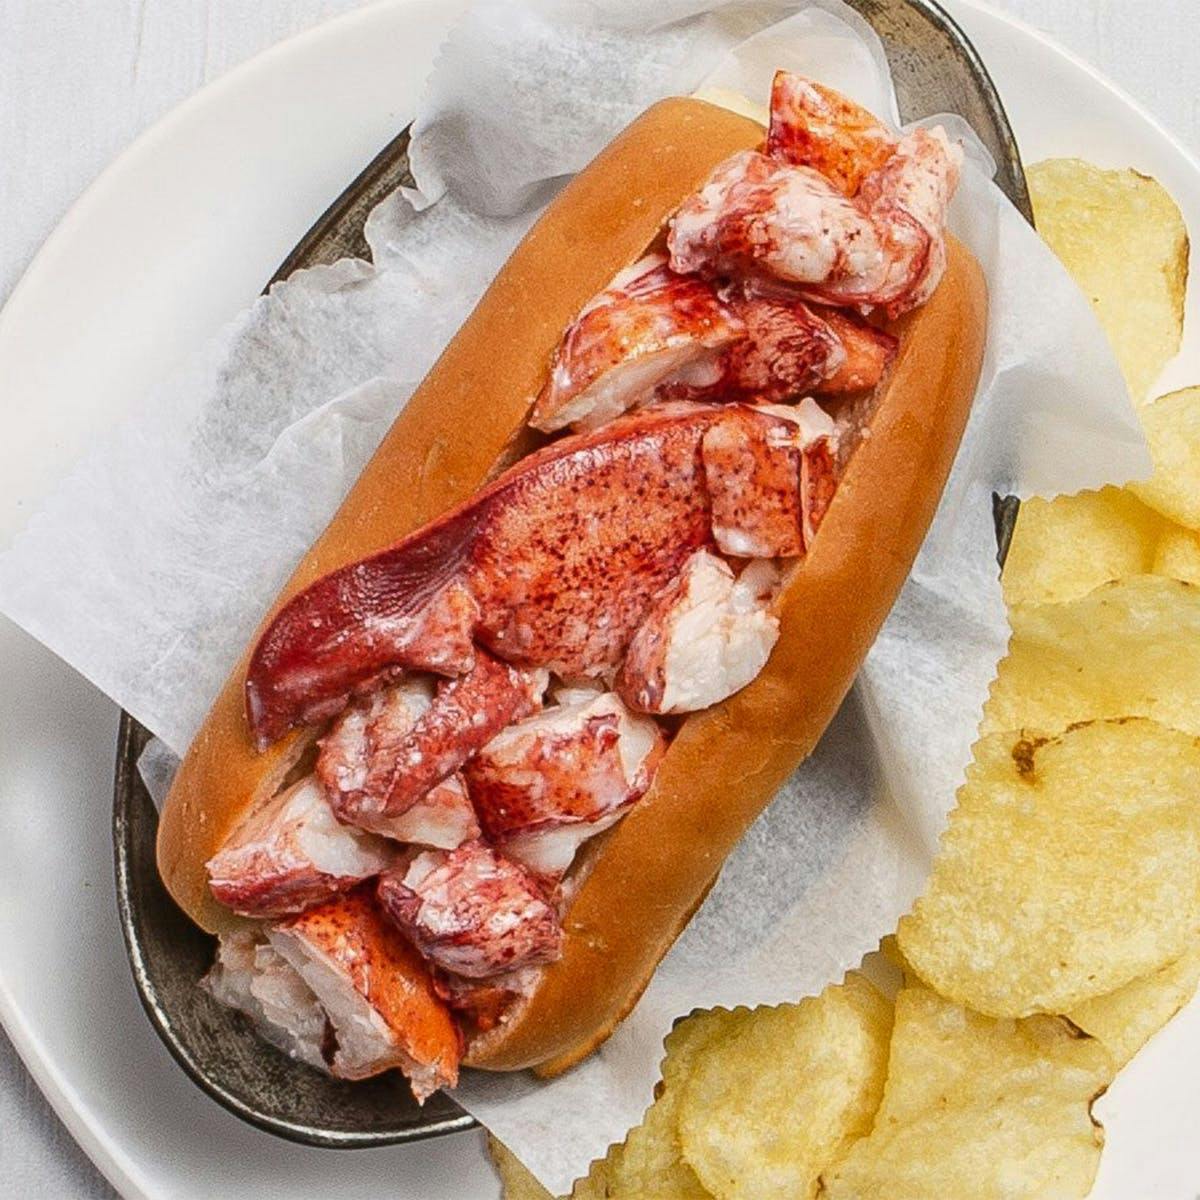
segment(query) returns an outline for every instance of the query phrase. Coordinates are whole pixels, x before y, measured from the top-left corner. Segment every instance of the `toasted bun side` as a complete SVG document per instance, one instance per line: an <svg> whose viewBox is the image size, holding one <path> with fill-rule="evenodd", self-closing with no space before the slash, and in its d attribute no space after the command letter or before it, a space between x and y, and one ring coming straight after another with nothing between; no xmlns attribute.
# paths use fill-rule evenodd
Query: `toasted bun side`
<svg viewBox="0 0 1200 1200"><path fill-rule="evenodd" d="M726 856L792 771L810 753L836 711L908 574L939 500L969 413L983 356L987 297L983 274L968 250L951 240L946 275L929 302L898 325L901 343L892 372L879 389L866 436L853 454L809 555L794 569L777 602L782 634L765 669L749 686L721 704L687 719L671 744L649 792L585 860L586 874L565 915L565 950L504 1024L473 1042L466 1063L495 1071L532 1067L549 1076L567 1069L601 1043L635 1004L655 969L711 886Z"/></svg>
<svg viewBox="0 0 1200 1200"><path fill-rule="evenodd" d="M666 218L728 154L761 142L763 128L749 119L699 100L671 99L656 104L631 125L564 189L522 242L398 418L335 516L286 584L259 631L288 599L325 573L384 548L478 490L519 434L564 329L588 300L655 240ZM237 919L210 896L204 866L249 807L274 791L300 753L302 739L291 734L261 754L254 751L246 724L243 695L248 650L221 692L187 754L165 804L159 826L157 863L175 901L201 926L213 932L234 926Z"/></svg>

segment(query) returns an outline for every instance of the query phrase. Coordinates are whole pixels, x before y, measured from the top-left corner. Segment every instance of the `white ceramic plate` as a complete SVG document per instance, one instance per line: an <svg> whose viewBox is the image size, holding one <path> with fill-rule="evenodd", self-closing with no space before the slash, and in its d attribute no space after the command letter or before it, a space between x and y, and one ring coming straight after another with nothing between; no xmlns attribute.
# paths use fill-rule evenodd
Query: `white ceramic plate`
<svg viewBox="0 0 1200 1200"><path fill-rule="evenodd" d="M0 541L19 524L62 463L250 298L320 211L409 117L439 41L459 7L458 0L385 0L281 45L202 91L144 136L97 181L50 238L0 316L0 372L5 436L0 451ZM103 1172L126 1197L212 1200L223 1197L422 1200L494 1198L498 1190L475 1133L382 1151L335 1152L297 1147L257 1132L223 1111L190 1083L157 1040L135 999L117 926L110 861L109 798L116 724L115 706L23 634L0 618L0 1006L0 1020L57 1111ZM1112 166L1131 164L1160 178L1179 197L1192 230L1200 230L1200 167L1142 111L1087 67L1025 28L966 0L948 0L995 76L1028 160L1072 152ZM1200 1101L1200 1006L1193 1006L1144 1051L1101 1104L1110 1140L1096 1197L1194 1200L1200 1160L1192 1129ZM1200 380L1200 352L1192 329L1173 381ZM113 294L105 284L119 265L140 263L138 284ZM49 352L61 327L73 330L67 351ZM1167 1150L1186 1146L1190 1160Z"/></svg>

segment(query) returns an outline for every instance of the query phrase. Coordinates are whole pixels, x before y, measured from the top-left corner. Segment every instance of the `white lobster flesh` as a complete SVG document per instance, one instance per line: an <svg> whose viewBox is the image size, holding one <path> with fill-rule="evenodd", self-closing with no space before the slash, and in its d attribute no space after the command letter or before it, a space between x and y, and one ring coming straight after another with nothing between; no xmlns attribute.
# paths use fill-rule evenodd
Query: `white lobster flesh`
<svg viewBox="0 0 1200 1200"><path fill-rule="evenodd" d="M779 635L779 621L768 609L781 581L778 569L770 560L754 560L736 578L727 563L705 549L694 553L679 576L660 595L646 622L634 637L616 685L628 705L639 711L658 714L694 712L718 703L750 683L763 668Z"/></svg>
<svg viewBox="0 0 1200 1200"><path fill-rule="evenodd" d="M538 708L548 675L540 670L526 671L502 662L478 648L470 671L457 679L439 681L434 689L427 681L406 679L377 691L368 702L360 702L348 708L322 743L316 771L340 820L400 840L410 840L415 823L437 819L429 804L416 818L408 817L414 806L429 798L430 790L454 775L470 755L507 724ZM442 807L452 826L438 833L440 843L464 823L462 805Z"/></svg>
<svg viewBox="0 0 1200 1200"><path fill-rule="evenodd" d="M481 835L481 830L475 810L468 795L462 774L455 774L435 785L410 808L390 822L391 836L397 840L409 844L450 850Z"/></svg>

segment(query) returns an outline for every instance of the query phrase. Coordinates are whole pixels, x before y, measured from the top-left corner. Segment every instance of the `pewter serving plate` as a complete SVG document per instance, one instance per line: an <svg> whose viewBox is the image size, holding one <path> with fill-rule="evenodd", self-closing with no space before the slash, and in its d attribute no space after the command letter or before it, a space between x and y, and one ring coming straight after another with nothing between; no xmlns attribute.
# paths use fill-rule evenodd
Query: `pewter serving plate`
<svg viewBox="0 0 1200 1200"><path fill-rule="evenodd" d="M136 761L150 734L126 713L121 716L114 785L113 838L120 919L136 986L147 1015L170 1052L193 1080L225 1108L264 1130L298 1142L337 1148L376 1146L468 1129L475 1121L449 1098L439 1094L419 1108L397 1072L359 1083L341 1083L284 1056L257 1037L241 1016L219 1005L195 986L212 962L215 939L199 930L172 901L158 877L155 858L157 814L136 770ZM970 43L947 15L930 0L849 0L882 36L894 77L901 113L906 121L939 112L956 112L968 120L998 163L997 182L1027 219L1033 219L1017 147L994 86ZM408 178L407 129L390 142L319 219L276 272L272 283L301 268L367 254L362 225L372 206ZM997 538L1002 559L1016 514L1016 501L996 499Z"/></svg>

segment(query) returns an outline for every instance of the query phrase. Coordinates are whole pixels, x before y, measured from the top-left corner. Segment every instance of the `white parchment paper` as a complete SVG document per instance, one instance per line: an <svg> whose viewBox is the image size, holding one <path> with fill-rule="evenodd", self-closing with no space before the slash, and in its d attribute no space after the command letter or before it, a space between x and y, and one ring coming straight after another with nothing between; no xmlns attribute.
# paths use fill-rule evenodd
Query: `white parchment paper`
<svg viewBox="0 0 1200 1200"><path fill-rule="evenodd" d="M182 752L272 596L337 505L395 415L545 201L652 100L707 84L733 88L764 104L777 65L805 72L894 117L895 103L881 47L865 23L834 0L724 3L714 0L486 0L472 8L441 51L416 126L412 154L417 189L382 202L367 223L373 259L300 272L259 300L75 467L0 557L0 607L163 738L166 748ZM674 1019L697 1006L774 1003L818 990L874 947L918 893L968 755L988 682L1007 638L991 522L991 493L1064 493L1147 475L1150 463L1116 366L1082 295L990 181L985 152L973 148L950 222L985 266L991 294L988 351L979 395L951 480L913 574L840 715L815 753L741 842L702 909L665 960L636 1010L596 1055L557 1081L469 1074L458 1096L557 1192L639 1118L650 1098L664 1037ZM160 785L169 762L157 753L154 774Z"/></svg>

